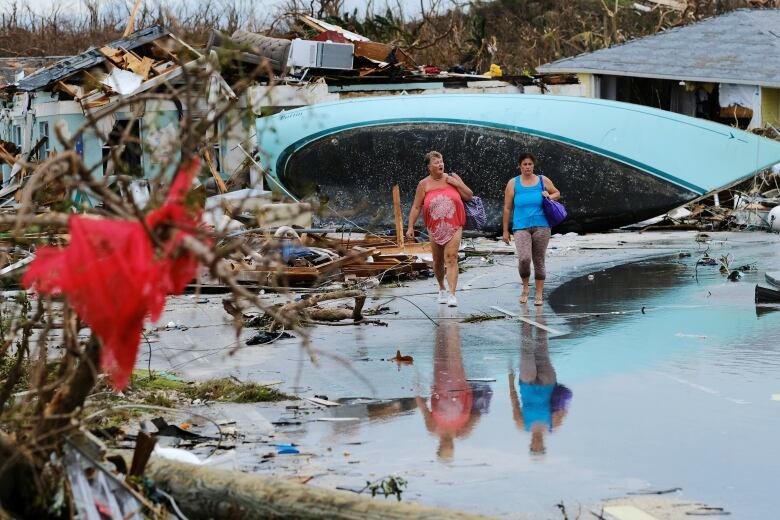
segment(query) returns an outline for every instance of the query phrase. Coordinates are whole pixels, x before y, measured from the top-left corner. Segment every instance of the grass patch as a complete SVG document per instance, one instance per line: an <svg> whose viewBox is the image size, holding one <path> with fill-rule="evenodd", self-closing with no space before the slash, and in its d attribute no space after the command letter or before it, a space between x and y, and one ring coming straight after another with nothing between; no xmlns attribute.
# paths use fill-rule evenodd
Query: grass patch
<svg viewBox="0 0 780 520"><path fill-rule="evenodd" d="M481 314L473 314L466 317L460 322L465 323L476 323L495 320L505 319L505 315L497 315Z"/></svg>
<svg viewBox="0 0 780 520"><path fill-rule="evenodd" d="M19 378L17 382L13 387L12 392L26 391L30 389L30 384L35 368L32 361L25 356L21 363ZM15 354L11 354L0 358L0 381L3 385L10 375L16 360ZM46 383L53 383L60 368L60 361L48 361L47 366Z"/></svg>
<svg viewBox="0 0 780 520"><path fill-rule="evenodd" d="M231 378L221 378L198 383L188 389L187 396L193 399L197 398L217 401L241 403L268 402L297 399L295 397L284 394L270 387L254 383L241 383Z"/></svg>
<svg viewBox="0 0 780 520"><path fill-rule="evenodd" d="M137 392L144 403L161 406L174 407L176 399L196 399L227 402L243 403L270 402L296 399L295 397L284 394L271 387L254 383L242 383L231 377L215 379L194 383L181 380L169 373L152 371L151 375L148 370L135 369L131 378L131 391Z"/></svg>
<svg viewBox="0 0 780 520"><path fill-rule="evenodd" d="M132 374L130 386L132 390L151 391L173 391L186 392L190 388L189 384L166 372L154 371L150 372L144 369L135 369Z"/></svg>

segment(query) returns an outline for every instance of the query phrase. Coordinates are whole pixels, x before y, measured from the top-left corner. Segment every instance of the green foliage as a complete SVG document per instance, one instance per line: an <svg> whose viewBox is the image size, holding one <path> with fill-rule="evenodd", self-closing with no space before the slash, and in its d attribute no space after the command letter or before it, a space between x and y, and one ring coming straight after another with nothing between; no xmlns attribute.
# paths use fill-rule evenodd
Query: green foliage
<svg viewBox="0 0 780 520"><path fill-rule="evenodd" d="M386 498L390 496L396 496L397 500L401 501L403 490L407 485L407 481L401 477L391 475L377 480L373 482L367 481L365 486L361 492L367 490L371 492L372 498L380 494Z"/></svg>
<svg viewBox="0 0 780 520"><path fill-rule="evenodd" d="M287 400L296 398L282 393L270 387L253 383L241 383L229 378L223 378L206 381L196 384L187 391L187 395L191 398L196 398L239 403L244 403L265 402Z"/></svg>
<svg viewBox="0 0 780 520"><path fill-rule="evenodd" d="M143 401L147 404L151 404L170 407L174 405L171 396L178 395L183 398L242 403L269 402L295 399L295 397L284 394L270 387L254 383L243 383L231 378L212 379L196 383L185 382L173 375L165 372L158 372L136 369L131 378L131 391L140 391L143 395Z"/></svg>

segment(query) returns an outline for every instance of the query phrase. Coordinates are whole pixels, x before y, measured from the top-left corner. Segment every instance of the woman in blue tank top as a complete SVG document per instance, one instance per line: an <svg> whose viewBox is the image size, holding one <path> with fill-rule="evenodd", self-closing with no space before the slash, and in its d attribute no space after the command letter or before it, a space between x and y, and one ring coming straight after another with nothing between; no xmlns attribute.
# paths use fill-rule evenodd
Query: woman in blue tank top
<svg viewBox="0 0 780 520"><path fill-rule="evenodd" d="M548 178L534 174L534 168L537 160L532 153L522 153L519 158L520 175L506 183L503 216L503 241L508 245L510 241L510 223L516 246L519 272L523 285L519 303L524 304L528 300L531 262L533 262L535 283L535 305L541 306L543 302L544 281L546 277L545 266L545 255L550 237L550 227L543 210L542 201L545 196L557 201L560 197L560 192Z"/></svg>
<svg viewBox="0 0 780 520"><path fill-rule="evenodd" d="M542 328L534 327L524 321L521 325L520 344L520 371L517 389L515 385L515 375L512 369L509 373L509 390L513 419L518 429L522 431L530 432L530 454L540 455L545 453L544 437L547 432L552 432L560 426L566 416L573 394L567 386L558 383L556 372L551 362L546 331ZM545 324L544 316L541 311L541 307L537 307L535 317L538 323ZM523 316L528 317L528 308L523 308Z"/></svg>

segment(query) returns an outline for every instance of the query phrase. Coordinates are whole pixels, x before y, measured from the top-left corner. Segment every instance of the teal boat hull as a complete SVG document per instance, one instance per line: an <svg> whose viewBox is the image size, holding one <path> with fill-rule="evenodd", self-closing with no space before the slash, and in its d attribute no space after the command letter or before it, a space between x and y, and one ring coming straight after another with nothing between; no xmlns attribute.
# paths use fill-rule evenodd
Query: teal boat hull
<svg viewBox="0 0 780 520"><path fill-rule="evenodd" d="M400 185L404 214L408 213L418 181L426 175L423 159L425 152L436 149L444 154L446 171L456 171L485 203L489 231L500 231L504 186L517 172L517 155L528 150L539 158L537 171L549 177L561 191L570 216L557 230L598 231L634 223L663 213L717 188L730 185L780 161L780 143L715 123L630 104L583 98L524 95L418 95L412 96L376 97L309 106L258 119L257 124L261 161L272 186L315 204L320 225L356 226L374 229L393 228L391 186Z"/></svg>

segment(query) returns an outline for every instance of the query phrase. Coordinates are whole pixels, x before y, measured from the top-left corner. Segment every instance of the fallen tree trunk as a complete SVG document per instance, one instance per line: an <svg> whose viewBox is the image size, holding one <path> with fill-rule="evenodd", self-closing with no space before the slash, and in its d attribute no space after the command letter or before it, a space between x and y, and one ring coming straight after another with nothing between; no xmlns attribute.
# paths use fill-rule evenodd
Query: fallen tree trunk
<svg viewBox="0 0 780 520"><path fill-rule="evenodd" d="M352 290L340 290L326 293L316 294L298 301L289 303L277 309L277 316L283 320L287 320L291 322L297 321L295 318L301 315L308 315L309 319L325 321L338 321L351 318L357 321L362 320L362 309L367 295L361 290L350 289ZM345 298L355 298L355 306L353 311L341 309L308 309L315 306L320 302L331 300L343 299ZM283 324L278 317L273 324L270 330L277 330Z"/></svg>
<svg viewBox="0 0 780 520"><path fill-rule="evenodd" d="M475 520L489 518L484 516L397 502L394 497L373 499L346 492L333 491L255 475L184 464L153 458L146 470L145 475L153 480L157 486L173 496L182 512L191 520L204 519L272 518L359 520L366 519L430 519Z"/></svg>
<svg viewBox="0 0 780 520"><path fill-rule="evenodd" d="M303 311L308 319L316 321L340 321L348 319L352 319L356 323L363 321L362 310L365 304L366 296L355 296L355 305L353 309L335 309L329 308L325 309L319 308L307 308Z"/></svg>

